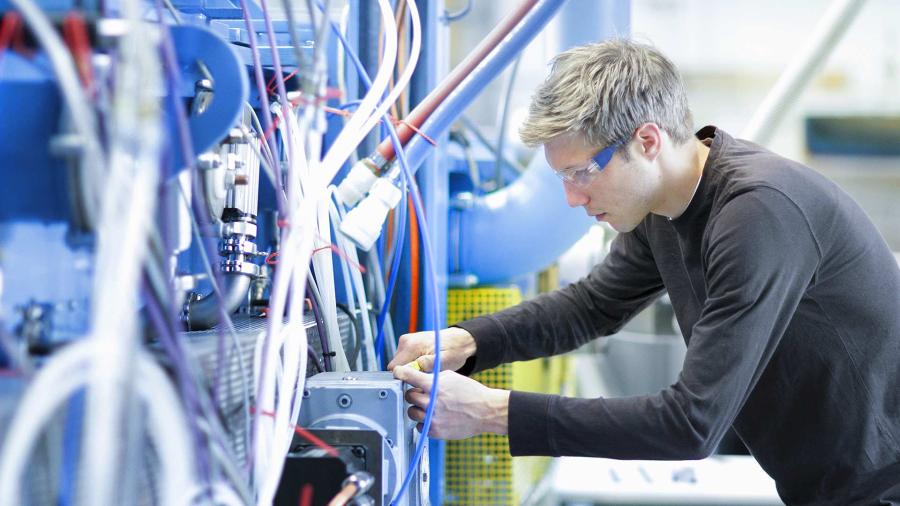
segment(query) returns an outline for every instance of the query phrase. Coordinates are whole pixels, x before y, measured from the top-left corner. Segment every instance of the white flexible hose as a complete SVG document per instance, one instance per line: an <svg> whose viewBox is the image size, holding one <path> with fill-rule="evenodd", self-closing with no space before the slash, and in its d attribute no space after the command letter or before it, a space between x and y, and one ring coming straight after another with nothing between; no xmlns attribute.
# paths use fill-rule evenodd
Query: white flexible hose
<svg viewBox="0 0 900 506"><path fill-rule="evenodd" d="M420 53L421 47L421 25L418 11L415 0L407 0L412 28L412 40L408 63L389 94L381 103L363 125L356 133L355 144L359 144L362 140L378 122L382 120L384 115L398 98L408 84L416 67Z"/></svg>
<svg viewBox="0 0 900 506"><path fill-rule="evenodd" d="M359 143L361 138L358 134L365 123L372 115L389 84L390 78L393 72L397 54L397 34L396 25L390 3L386 0L378 0L381 12L385 36L384 54L382 63L371 86L358 107L334 142L322 161L321 176L325 179L324 184L328 184ZM367 131L361 135L366 136Z"/></svg>
<svg viewBox="0 0 900 506"><path fill-rule="evenodd" d="M379 370L374 351L374 339L371 321L369 317L368 302L362 273L355 267L349 270L360 310L360 327L362 328L363 338L361 349L361 353L365 353L369 370ZM357 266L361 266L356 248L351 241L339 233L339 240L350 261ZM335 187L331 186L333 197L337 201L332 211L338 215L332 220L339 224L344 218L345 214L337 193L333 191Z"/></svg>
<svg viewBox="0 0 900 506"><path fill-rule="evenodd" d="M94 359L106 355L100 340L89 338L69 345L55 354L34 377L10 423L0 458L0 504L19 504L21 500L21 484L33 447L48 422L52 420L56 412L73 393L88 384ZM183 492L195 486L196 480L193 465L192 442L177 393L164 373L149 355L140 351L136 358L137 367L133 370L136 391L146 407L149 434L159 454L160 462L162 504L187 504Z"/></svg>

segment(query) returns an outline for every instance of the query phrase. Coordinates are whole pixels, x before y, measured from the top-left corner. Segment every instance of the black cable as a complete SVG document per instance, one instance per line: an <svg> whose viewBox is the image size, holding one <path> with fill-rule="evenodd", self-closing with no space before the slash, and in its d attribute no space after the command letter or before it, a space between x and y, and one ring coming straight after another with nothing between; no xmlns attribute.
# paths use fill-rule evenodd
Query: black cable
<svg viewBox="0 0 900 506"><path fill-rule="evenodd" d="M324 372L322 365L320 361L322 360L318 355L311 345L307 345L307 352L310 359L319 373Z"/></svg>
<svg viewBox="0 0 900 506"><path fill-rule="evenodd" d="M314 318L316 322L317 330L324 359L324 363L326 371L334 371L331 357L335 356L328 344L328 339L327 330L321 310L322 306L322 302L318 287L311 273L309 273L307 285L313 312Z"/></svg>
<svg viewBox="0 0 900 506"><path fill-rule="evenodd" d="M355 315L350 310L348 306L342 303L337 303L336 305L338 309L345 313L351 321L352 325L354 341L354 346L351 355L348 359L351 367L355 364L359 356L361 349L361 329L359 321Z"/></svg>

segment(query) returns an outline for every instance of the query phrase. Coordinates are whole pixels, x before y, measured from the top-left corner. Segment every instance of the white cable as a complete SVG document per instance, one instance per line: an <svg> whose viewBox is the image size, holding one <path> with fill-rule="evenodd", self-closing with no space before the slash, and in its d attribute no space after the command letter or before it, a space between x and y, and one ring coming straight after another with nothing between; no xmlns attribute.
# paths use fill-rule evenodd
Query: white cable
<svg viewBox="0 0 900 506"><path fill-rule="evenodd" d="M105 181L97 230L99 240L92 303L92 338L100 341L105 354L94 358L87 398L87 425L83 433L85 502L95 505L115 504L116 478L120 471L120 438L110 436L121 433L127 399L130 394L132 369L138 348L138 327L134 308L138 306L140 276L155 204L162 140L162 114L158 98L163 90L162 69L157 51L158 32L151 32L141 19L141 6L138 0L129 0L122 3L122 13L131 27L121 38L119 46L120 61L116 68L116 87L112 105L110 136L110 166Z"/></svg>
<svg viewBox="0 0 900 506"><path fill-rule="evenodd" d="M366 354L366 361L369 366L369 370L379 370L374 351L374 338L370 318L367 297L362 272L356 268L351 268L350 272L360 310L360 325L362 329L363 337L361 352ZM343 243L342 247L350 259L356 266L360 266L360 264L355 245L340 233L338 238ZM334 209L337 215L336 223L340 223L346 215L337 193L333 191L334 187L332 187L333 196L336 202Z"/></svg>
<svg viewBox="0 0 900 506"><path fill-rule="evenodd" d="M324 184L328 184L359 143L359 133L363 125L372 115L375 110L380 99L389 85L389 81L393 71L397 53L397 32L392 10L388 0L378 0L382 16L385 35L384 57L382 63L370 88L358 107L332 145L322 162L321 176L325 179ZM363 136L369 132L365 131Z"/></svg>
<svg viewBox="0 0 900 506"><path fill-rule="evenodd" d="M94 359L106 355L101 340L91 338L73 343L56 353L33 378L9 426L0 460L0 504L19 504L21 500L21 483L35 443L60 406L77 390L88 384ZM136 358L136 367L133 371L136 392L146 408L149 434L159 455L162 504L189 504L183 500L184 491L194 487L196 480L193 467L192 442L177 394L165 374L147 353L140 352ZM110 433L109 438L118 437Z"/></svg>
<svg viewBox="0 0 900 506"><path fill-rule="evenodd" d="M88 221L92 224L96 218L97 197L91 184L103 180L102 175L106 168L106 161L92 111L89 106L90 102L82 89L74 62L66 46L60 38L56 30L37 4L31 0L10 0L11 4L18 10L36 38L44 49L52 65L64 100L70 112L70 118L83 144L84 154L82 165L85 172L80 189L84 196Z"/></svg>
<svg viewBox="0 0 900 506"><path fill-rule="evenodd" d="M349 258L353 247L349 250L345 248L348 242L343 238L341 234L337 234L337 244L342 250L346 252L346 256L341 257L341 270L344 289L347 296L347 307L351 318L359 322L362 320L356 318L355 287L353 281L353 275L351 270L355 270L350 264ZM362 325L356 325L354 333L359 343L360 352L350 364L352 370L363 370L361 357L363 352L363 346L367 346L369 339L369 333L363 333ZM329 213L332 221L339 226L340 220L336 202L331 200L329 208ZM330 185L329 191L333 193L336 187Z"/></svg>
<svg viewBox="0 0 900 506"><path fill-rule="evenodd" d="M411 79L413 73L417 64L421 47L421 27L419 15L415 0L407 0L412 28L412 42L407 65L395 84L390 93L363 125L356 133L355 142L354 144L358 144L378 122L382 120L384 115L398 98L405 89Z"/></svg>
<svg viewBox="0 0 900 506"><path fill-rule="evenodd" d="M257 504L271 504L284 463L284 458L290 443L288 431L292 429L284 408L285 402L277 402L284 396L292 396L296 388L302 388L306 368L306 337L303 322L303 304L307 274L315 236L314 200L301 197L301 190L297 176L302 173L308 173L305 156L294 156L292 167L288 167L287 182L287 225L284 232L270 300L268 347L265 354L260 349L260 368L264 360L266 365L259 375L259 393L256 416L256 456L254 474L258 489ZM300 355L301 368L293 378L286 378L291 369L281 367L282 357L292 351ZM296 348L279 353L288 336L299 335L303 332L302 347L298 341ZM289 142L300 142L301 131ZM287 324L282 323L286 308L288 312ZM294 149L297 155L305 154L305 149ZM309 177L310 183L314 183L317 178ZM269 411L275 416L262 416ZM297 223L292 222L293 217L299 217ZM287 296L290 291L291 299L288 304ZM299 410L299 401L294 404Z"/></svg>

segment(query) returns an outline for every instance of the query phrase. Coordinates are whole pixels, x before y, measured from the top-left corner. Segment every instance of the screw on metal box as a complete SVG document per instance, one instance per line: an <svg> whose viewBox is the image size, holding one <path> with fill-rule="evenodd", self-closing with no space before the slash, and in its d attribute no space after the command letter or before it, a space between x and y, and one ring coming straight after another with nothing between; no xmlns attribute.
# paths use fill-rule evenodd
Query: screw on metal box
<svg viewBox="0 0 900 506"><path fill-rule="evenodd" d="M379 400L380 399L386 399L388 394L389 393L385 390L380 390L378 393Z"/></svg>
<svg viewBox="0 0 900 506"><path fill-rule="evenodd" d="M342 408L348 408L350 407L352 403L352 399L349 395L345 394L340 394L342 395L338 396L337 401L338 405Z"/></svg>

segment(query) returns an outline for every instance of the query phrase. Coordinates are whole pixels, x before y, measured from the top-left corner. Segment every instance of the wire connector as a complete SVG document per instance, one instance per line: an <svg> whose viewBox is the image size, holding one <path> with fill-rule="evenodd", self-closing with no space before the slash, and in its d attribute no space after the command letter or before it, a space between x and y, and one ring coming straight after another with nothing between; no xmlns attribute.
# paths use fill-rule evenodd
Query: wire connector
<svg viewBox="0 0 900 506"><path fill-rule="evenodd" d="M336 192L341 201L349 207L356 205L370 190L378 179L376 172L378 169L372 161L366 158L353 165L349 173L338 186Z"/></svg>
<svg viewBox="0 0 900 506"><path fill-rule="evenodd" d="M362 250L369 251L381 233L382 227L389 211L398 205L402 197L402 191L386 178L380 178L372 186L368 196L355 208L349 212L340 227L341 232L350 239Z"/></svg>

